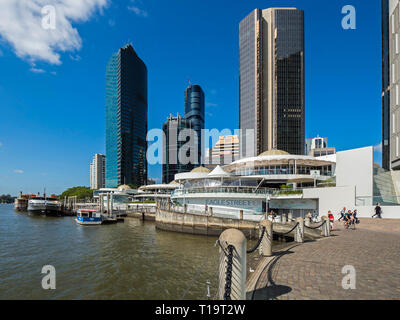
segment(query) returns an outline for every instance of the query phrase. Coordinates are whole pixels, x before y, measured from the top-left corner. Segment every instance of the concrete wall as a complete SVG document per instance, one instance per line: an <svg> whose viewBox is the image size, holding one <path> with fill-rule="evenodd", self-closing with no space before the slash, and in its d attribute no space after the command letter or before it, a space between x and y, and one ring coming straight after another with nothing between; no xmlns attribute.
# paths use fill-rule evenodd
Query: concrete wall
<svg viewBox="0 0 400 320"><path fill-rule="evenodd" d="M355 186L356 190L356 197L361 197L370 199L368 204L372 205L373 198L373 146L369 147L339 152L337 153L336 176L336 183L337 187Z"/></svg>
<svg viewBox="0 0 400 320"><path fill-rule="evenodd" d="M400 206L382 206L382 218L387 219L400 219ZM357 209L358 213L358 217L363 218L370 218L375 214L374 210L375 206L359 206L354 208Z"/></svg>
<svg viewBox="0 0 400 320"><path fill-rule="evenodd" d="M400 200L400 171L391 171L393 182L395 190L396 193L399 198L398 200Z"/></svg>
<svg viewBox="0 0 400 320"><path fill-rule="evenodd" d="M355 205L355 186L348 186L344 187L318 188L308 189L304 189L303 194L304 199L319 199L318 207L320 216L326 215L330 209L334 215L338 213L345 207L351 209L353 209Z"/></svg>
<svg viewBox="0 0 400 320"><path fill-rule="evenodd" d="M180 213L170 212L159 209L156 214L156 228L161 230L200 235L213 236L218 237L224 230L232 228L241 230L247 238L254 239L258 239L259 235L259 222L248 221L232 219L220 218L198 215Z"/></svg>

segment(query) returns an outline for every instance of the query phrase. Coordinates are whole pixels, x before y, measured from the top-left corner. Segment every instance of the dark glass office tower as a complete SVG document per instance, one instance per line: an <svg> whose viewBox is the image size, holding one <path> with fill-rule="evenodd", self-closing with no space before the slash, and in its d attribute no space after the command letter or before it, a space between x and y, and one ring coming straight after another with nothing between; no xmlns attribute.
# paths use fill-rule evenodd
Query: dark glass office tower
<svg viewBox="0 0 400 320"><path fill-rule="evenodd" d="M256 9L245 18L239 25L239 82L240 91L239 114L239 127L242 131L240 139L242 156L256 155L268 150L275 149L283 150L292 154L303 155L305 148L305 75L304 50L304 12L295 8L273 8L264 10ZM248 145L246 138L250 129L254 138L254 144Z"/></svg>
<svg viewBox="0 0 400 320"><path fill-rule="evenodd" d="M390 85L390 59L389 36L389 0L382 0L381 4L382 8L382 54L382 131L382 167L385 169L390 170L390 137L390 91L389 89Z"/></svg>
<svg viewBox="0 0 400 320"><path fill-rule="evenodd" d="M189 138L188 136L185 141L180 141L179 134L185 129L192 130L192 123L178 114L176 117L170 116L163 125L164 138L163 143L163 154L162 177L162 183L167 184L174 180L175 174L179 173L188 172L194 168L194 164L190 161L187 163L181 163L179 156L179 152L184 152L185 150L181 147L188 142ZM190 149L184 154L190 159Z"/></svg>
<svg viewBox="0 0 400 320"><path fill-rule="evenodd" d="M122 184L131 184L137 186L145 185L147 181L147 162L146 158L147 146L146 138L147 130L147 117L148 111L147 88L147 69L145 64L138 56L131 45L127 45L119 50L117 53L113 54L106 68L106 155L107 159L106 166L106 187L111 188L115 188Z"/></svg>
<svg viewBox="0 0 400 320"><path fill-rule="evenodd" d="M198 149L198 163L194 163L195 167L200 166L202 162L202 146L203 148L202 139L202 131L205 126L205 97L203 91L199 85L190 85L185 91L185 119L189 120L193 129L197 134L198 142L197 141Z"/></svg>

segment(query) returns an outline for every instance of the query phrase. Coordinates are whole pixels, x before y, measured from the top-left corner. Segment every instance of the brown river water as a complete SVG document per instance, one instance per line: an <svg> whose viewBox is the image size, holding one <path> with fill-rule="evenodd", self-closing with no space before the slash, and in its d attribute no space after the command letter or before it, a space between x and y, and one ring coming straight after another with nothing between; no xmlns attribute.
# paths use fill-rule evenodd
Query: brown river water
<svg viewBox="0 0 400 320"><path fill-rule="evenodd" d="M124 223L101 226L81 226L76 224L73 217L52 218L31 216L26 213L16 213L11 205L0 204L0 299L148 299L152 300L159 299L173 300L188 299L207 299L207 291L206 280L211 282L210 290L212 298L216 295L218 264L218 248L214 246L216 238L174 233L156 230L154 223L127 218ZM46 265L53 265L56 271L56 290L46 290L42 289L42 268Z"/></svg>

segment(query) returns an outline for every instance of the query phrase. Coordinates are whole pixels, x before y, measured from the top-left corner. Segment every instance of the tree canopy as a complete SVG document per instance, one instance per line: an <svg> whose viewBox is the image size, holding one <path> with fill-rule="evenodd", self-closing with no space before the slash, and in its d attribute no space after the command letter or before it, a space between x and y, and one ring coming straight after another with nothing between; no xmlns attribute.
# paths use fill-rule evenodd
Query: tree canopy
<svg viewBox="0 0 400 320"><path fill-rule="evenodd" d="M59 198L62 199L66 198L64 197L69 197L76 196L78 199L93 198L93 190L87 187L81 186L76 186L78 187L73 187L66 190L61 194Z"/></svg>

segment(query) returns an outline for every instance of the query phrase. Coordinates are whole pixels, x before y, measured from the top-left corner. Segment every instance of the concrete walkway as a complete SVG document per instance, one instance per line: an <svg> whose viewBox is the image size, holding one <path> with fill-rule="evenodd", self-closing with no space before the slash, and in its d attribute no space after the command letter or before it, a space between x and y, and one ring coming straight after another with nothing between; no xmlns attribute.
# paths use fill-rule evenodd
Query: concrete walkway
<svg viewBox="0 0 400 320"><path fill-rule="evenodd" d="M344 230L342 223L336 223L336 230L331 237L299 244L294 243L288 248L276 253L273 258L261 258L254 273L248 278L247 287L247 298L258 300L279 299L302 300L315 299L319 300L382 299L391 299L400 300L400 220L393 220L363 219L356 230ZM356 273L356 290L345 290L342 286L342 280L345 276L342 272L342 268L348 265L354 266Z"/></svg>

